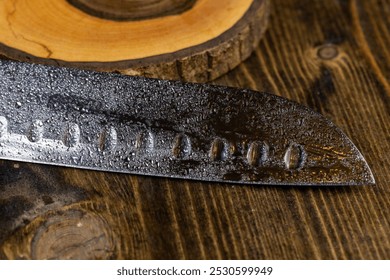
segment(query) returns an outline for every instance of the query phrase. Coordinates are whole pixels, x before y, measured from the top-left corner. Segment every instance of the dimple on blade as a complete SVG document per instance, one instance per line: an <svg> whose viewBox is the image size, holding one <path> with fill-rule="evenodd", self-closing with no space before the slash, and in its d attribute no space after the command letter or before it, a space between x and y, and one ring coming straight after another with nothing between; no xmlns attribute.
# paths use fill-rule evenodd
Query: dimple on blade
<svg viewBox="0 0 390 280"><path fill-rule="evenodd" d="M374 179L368 165L359 151L339 128L319 114L297 103L266 93L216 86L168 81L30 64L0 60L0 158L5 159L107 171L208 181L276 185L355 185L374 184Z"/></svg>

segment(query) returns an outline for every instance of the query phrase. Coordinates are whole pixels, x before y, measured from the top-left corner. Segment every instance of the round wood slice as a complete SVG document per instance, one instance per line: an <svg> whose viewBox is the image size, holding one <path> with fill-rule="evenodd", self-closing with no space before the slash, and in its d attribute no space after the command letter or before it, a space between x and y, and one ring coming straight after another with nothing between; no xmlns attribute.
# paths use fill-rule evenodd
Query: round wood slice
<svg viewBox="0 0 390 280"><path fill-rule="evenodd" d="M0 55L13 59L102 71L117 72L130 75L140 75L165 79L177 79L196 82L205 82L216 78L232 69L249 56L258 43L267 26L269 10L269 0L112 0L5 0L0 2Z"/></svg>

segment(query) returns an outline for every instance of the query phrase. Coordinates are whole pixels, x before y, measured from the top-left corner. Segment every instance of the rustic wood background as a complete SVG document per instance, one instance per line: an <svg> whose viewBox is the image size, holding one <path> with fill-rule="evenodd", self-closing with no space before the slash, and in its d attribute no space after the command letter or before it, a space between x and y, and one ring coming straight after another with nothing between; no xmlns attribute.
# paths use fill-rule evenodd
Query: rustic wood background
<svg viewBox="0 0 390 280"><path fill-rule="evenodd" d="M0 161L0 257L14 259L79 258L100 259L390 259L390 49L390 1L382 0L367 1L361 0L349 1L273 0L270 25L256 52L236 69L214 83L270 91L308 106L334 121L354 142L366 158L372 169L377 182L376 186L348 187L262 187L215 184L79 170L4 161Z"/></svg>

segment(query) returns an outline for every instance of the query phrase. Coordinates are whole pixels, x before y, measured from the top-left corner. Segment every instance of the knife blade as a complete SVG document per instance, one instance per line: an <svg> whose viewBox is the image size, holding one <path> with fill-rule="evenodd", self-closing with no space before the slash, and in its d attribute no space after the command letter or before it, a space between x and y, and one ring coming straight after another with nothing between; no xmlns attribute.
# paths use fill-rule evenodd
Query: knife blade
<svg viewBox="0 0 390 280"><path fill-rule="evenodd" d="M330 121L307 107L269 93L203 84L195 84L127 76L111 73L101 73L76 69L62 68L4 60L0 60L0 158L4 159L114 172L218 182L275 185L366 185L375 183L371 170L362 155L345 134Z"/></svg>

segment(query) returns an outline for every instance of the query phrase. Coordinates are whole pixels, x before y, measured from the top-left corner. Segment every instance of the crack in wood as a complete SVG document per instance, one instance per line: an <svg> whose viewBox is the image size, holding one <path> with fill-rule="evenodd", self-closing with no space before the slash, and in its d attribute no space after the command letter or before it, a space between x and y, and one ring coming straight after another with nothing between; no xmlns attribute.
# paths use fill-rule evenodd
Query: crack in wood
<svg viewBox="0 0 390 280"><path fill-rule="evenodd" d="M6 20L8 24L8 26L12 33L15 38L17 38L18 37L14 30L12 26L11 17L15 14L16 10L16 4L18 0L13 0L12 3L13 9L8 14L7 12L6 19Z"/></svg>

